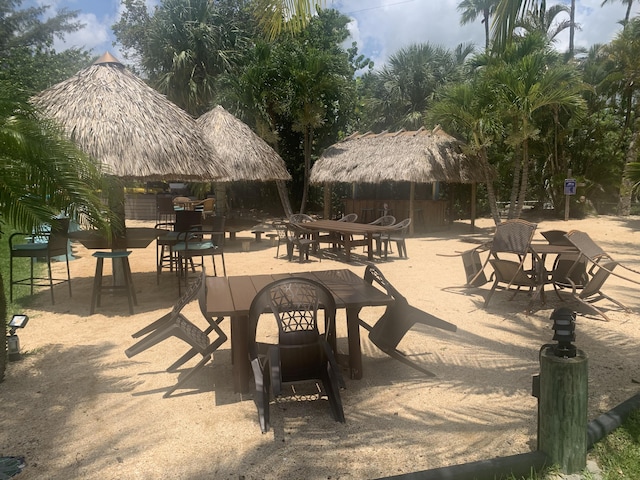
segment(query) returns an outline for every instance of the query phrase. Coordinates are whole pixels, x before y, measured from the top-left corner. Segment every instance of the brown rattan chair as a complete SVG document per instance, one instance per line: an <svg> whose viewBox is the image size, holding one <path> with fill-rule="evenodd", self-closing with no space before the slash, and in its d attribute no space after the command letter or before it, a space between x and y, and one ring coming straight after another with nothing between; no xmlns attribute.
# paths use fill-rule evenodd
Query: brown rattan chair
<svg viewBox="0 0 640 480"><path fill-rule="evenodd" d="M306 278L294 277L277 280L271 283L258 292L251 305L249 314L248 349L256 387L255 397L262 433L267 432L270 427L269 403L271 390L275 398L283 395L285 386L303 382L320 381L327 396L333 417L336 421L345 422L344 413L340 396L340 387L344 387L344 381L333 352L327 340L328 336L335 330L336 305L332 295L324 285ZM258 322L262 314L268 312L273 312L278 328L278 344L259 344L256 339ZM324 332L320 334L319 321L319 311L324 312Z"/></svg>

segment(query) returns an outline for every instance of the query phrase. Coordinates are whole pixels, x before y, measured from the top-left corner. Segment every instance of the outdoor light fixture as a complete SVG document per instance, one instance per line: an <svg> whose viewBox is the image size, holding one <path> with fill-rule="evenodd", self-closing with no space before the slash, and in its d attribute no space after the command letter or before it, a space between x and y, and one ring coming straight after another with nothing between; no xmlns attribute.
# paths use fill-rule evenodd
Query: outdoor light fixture
<svg viewBox="0 0 640 480"><path fill-rule="evenodd" d="M19 314L14 314L9 324L10 330L9 334L7 337L8 353L9 361L15 361L20 359L20 346L19 339L16 333L15 334L17 328L24 328L26 325L29 319L27 315Z"/></svg>
<svg viewBox="0 0 640 480"><path fill-rule="evenodd" d="M575 322L576 316L575 312L568 308L564 307L555 309L552 313L550 318L554 321L553 328L554 332L553 340L557 340L558 344L554 348L555 355L558 357L569 358L574 358L576 355L576 348L572 343L575 339Z"/></svg>

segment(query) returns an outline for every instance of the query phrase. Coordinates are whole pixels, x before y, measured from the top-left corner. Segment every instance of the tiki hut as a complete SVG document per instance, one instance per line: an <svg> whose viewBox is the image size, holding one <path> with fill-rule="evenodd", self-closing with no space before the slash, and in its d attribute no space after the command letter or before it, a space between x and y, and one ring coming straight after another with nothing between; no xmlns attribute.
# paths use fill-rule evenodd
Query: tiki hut
<svg viewBox="0 0 640 480"><path fill-rule="evenodd" d="M290 180L291 176L287 170L284 160L261 138L252 131L250 127L218 105L208 112L199 117L196 121L202 130L205 141L211 146L215 148L228 170L228 175L217 181L259 181Z"/></svg>
<svg viewBox="0 0 640 480"><path fill-rule="evenodd" d="M85 152L100 162L105 173L125 179L154 180L191 180L210 181L228 174L227 170L215 150L205 142L193 118L130 72L112 54L106 53L95 62L72 77L45 90L33 98L32 102L41 109L44 115L58 122L77 145Z"/></svg>
<svg viewBox="0 0 640 480"><path fill-rule="evenodd" d="M272 147L267 144L264 140L252 131L250 127L219 105L195 120L202 130L205 141L210 145L214 146L224 162L229 174L217 182L257 181L276 181L278 185L278 190L285 212L291 209L283 182L292 179L283 160ZM216 183L217 208L222 208L226 203L226 188L224 183Z"/></svg>
<svg viewBox="0 0 640 480"><path fill-rule="evenodd" d="M312 168L310 180L312 184L329 184L338 182L379 184L385 182L410 182L409 208L402 212L394 212L397 217L406 214L414 220L414 195L416 183L430 183L439 182L472 184L475 192L475 182L485 182L485 173L480 159L464 154L462 143L437 127L433 131L423 128L416 131L407 131L359 134L354 134L326 149ZM472 206L472 221L476 214Z"/></svg>

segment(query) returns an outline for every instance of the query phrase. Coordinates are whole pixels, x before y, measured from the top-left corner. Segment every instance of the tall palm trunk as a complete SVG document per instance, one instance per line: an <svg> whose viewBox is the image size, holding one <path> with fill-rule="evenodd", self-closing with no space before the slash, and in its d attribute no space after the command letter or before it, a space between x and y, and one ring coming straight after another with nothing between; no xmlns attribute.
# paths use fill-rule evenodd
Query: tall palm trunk
<svg viewBox="0 0 640 480"><path fill-rule="evenodd" d="M516 214L516 218L520 218L525 203L528 187L529 162L528 151L528 140L524 139L522 146L522 171L520 189L518 198Z"/></svg>
<svg viewBox="0 0 640 480"><path fill-rule="evenodd" d="M303 188L303 192L300 209L300 214L305 212L306 205L308 198L309 182L311 166L311 147L313 136L313 129L309 127L305 127L304 132L303 146L304 150L304 169Z"/></svg>
<svg viewBox="0 0 640 480"><path fill-rule="evenodd" d="M3 381L6 369L7 357L7 339L6 335L7 315L7 305L2 274L0 272L0 322L4 326L0 340L0 382Z"/></svg>
<svg viewBox="0 0 640 480"><path fill-rule="evenodd" d="M631 205L631 199L633 187L633 183L627 176L623 176L619 192L618 214L622 216L626 216L630 215ZM637 144L640 133L640 118L636 117L636 119L633 123L633 131L631 136L631 140L628 147L625 158L625 170L629 163L637 161Z"/></svg>
<svg viewBox="0 0 640 480"><path fill-rule="evenodd" d="M496 225L501 222L499 212L497 206L495 191L493 184L493 179L487 157L487 153L486 148L482 147L480 151L480 156L483 166L487 191L487 195L492 217Z"/></svg>
<svg viewBox="0 0 640 480"><path fill-rule="evenodd" d="M516 147L514 154L514 164L512 184L511 192L510 197L510 204L508 213L507 218L510 219L517 218L516 213L516 204L517 202L520 184L520 178L522 162L521 158L519 156L519 149Z"/></svg>

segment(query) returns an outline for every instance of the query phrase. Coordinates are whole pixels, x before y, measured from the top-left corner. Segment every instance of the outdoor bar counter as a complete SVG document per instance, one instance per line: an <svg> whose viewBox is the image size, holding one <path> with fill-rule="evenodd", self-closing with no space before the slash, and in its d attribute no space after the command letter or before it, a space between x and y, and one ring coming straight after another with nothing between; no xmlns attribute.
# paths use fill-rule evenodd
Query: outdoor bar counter
<svg viewBox="0 0 640 480"><path fill-rule="evenodd" d="M376 219L385 214L383 205L387 204L387 214L392 215L399 221L409 217L409 200L379 199L345 199L343 202L345 214L354 213L358 215L358 222L363 223L368 223ZM417 229L427 229L437 227L446 226L447 222L447 218L446 214L448 202L443 200L414 200L414 221Z"/></svg>

